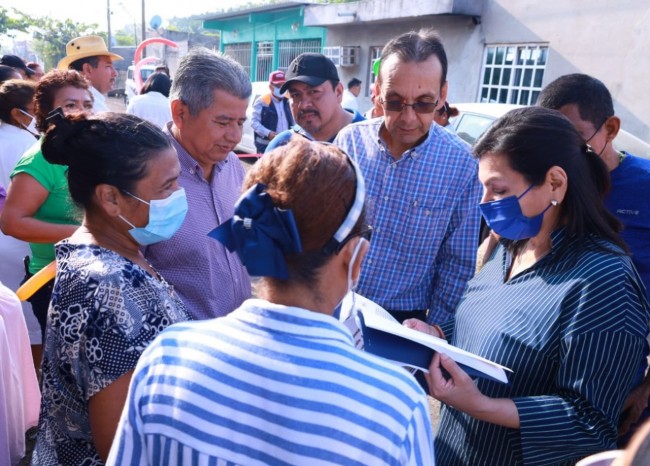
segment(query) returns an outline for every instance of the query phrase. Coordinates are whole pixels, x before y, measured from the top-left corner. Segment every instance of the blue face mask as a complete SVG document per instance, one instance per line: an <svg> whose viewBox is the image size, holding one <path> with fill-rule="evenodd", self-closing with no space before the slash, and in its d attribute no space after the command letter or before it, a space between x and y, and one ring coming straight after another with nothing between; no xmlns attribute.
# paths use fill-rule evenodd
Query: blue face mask
<svg viewBox="0 0 650 466"><path fill-rule="evenodd" d="M491 229L501 237L511 240L521 240L531 238L537 235L540 231L544 214L553 204L551 204L539 214L533 217L526 217L522 212L519 202L519 200L531 190L535 185L531 185L521 196L511 196L491 202L481 203L479 207L484 218Z"/></svg>
<svg viewBox="0 0 650 466"><path fill-rule="evenodd" d="M130 234L138 244L145 246L169 239L175 234L182 224L188 210L187 200L185 190L182 188L172 193L168 198L157 200L145 201L127 192L132 197L148 205L149 205L149 219L148 224L144 227L137 227L122 216L119 217L131 226Z"/></svg>

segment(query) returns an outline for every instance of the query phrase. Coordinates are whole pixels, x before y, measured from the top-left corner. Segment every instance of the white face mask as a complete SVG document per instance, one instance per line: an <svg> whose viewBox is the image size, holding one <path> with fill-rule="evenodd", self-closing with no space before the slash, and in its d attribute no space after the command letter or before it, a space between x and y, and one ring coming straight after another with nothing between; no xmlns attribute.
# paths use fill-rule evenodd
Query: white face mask
<svg viewBox="0 0 650 466"><path fill-rule="evenodd" d="M274 86L273 89L273 94L275 98L281 99L284 95L284 94L280 92L280 88Z"/></svg>
<svg viewBox="0 0 650 466"><path fill-rule="evenodd" d="M358 285L359 277L358 275L355 281L352 277L355 262L360 253L362 247L364 243L368 241L366 238L361 237L355 248L350 262L350 266L348 272L348 287L347 292L354 292L354 291Z"/></svg>
<svg viewBox="0 0 650 466"><path fill-rule="evenodd" d="M36 121L35 117L26 112L21 109L19 109L20 112L27 116L31 119L29 124L27 126L22 123L21 124L24 128L26 130L36 137L40 137L38 131L36 127Z"/></svg>
<svg viewBox="0 0 650 466"><path fill-rule="evenodd" d="M352 303L352 308L355 309L355 295L354 291L358 284L359 276L357 276L356 280L352 278L355 263L360 253L362 247L365 242L368 242L368 240L362 237L361 237L354 250L350 263L347 276L347 289L346 293L336 307L336 310L340 308L341 304L347 295L351 293Z"/></svg>

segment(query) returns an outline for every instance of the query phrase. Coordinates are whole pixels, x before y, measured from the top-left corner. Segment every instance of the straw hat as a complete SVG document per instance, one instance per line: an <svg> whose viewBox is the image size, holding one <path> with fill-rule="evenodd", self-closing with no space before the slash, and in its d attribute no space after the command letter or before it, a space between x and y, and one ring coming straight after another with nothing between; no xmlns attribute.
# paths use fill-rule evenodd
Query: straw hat
<svg viewBox="0 0 650 466"><path fill-rule="evenodd" d="M113 53L109 52L107 47L102 37L93 35L89 36L84 36L73 39L66 44L66 57L60 60L57 66L57 69L66 70L72 62L81 59L94 56L108 56L114 61L123 60L123 57Z"/></svg>

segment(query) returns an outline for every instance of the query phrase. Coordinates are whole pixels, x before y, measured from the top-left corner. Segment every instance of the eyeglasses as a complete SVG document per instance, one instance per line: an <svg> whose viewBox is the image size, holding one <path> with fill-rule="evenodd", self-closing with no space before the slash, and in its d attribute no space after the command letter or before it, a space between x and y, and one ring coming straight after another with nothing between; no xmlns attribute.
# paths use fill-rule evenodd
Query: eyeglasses
<svg viewBox="0 0 650 466"><path fill-rule="evenodd" d="M424 114L433 113L438 103L438 99L434 102L427 102L417 101L412 104L407 104L400 100L386 100L380 99L385 111L394 112L402 112L407 107L412 107L415 113Z"/></svg>
<svg viewBox="0 0 650 466"><path fill-rule="evenodd" d="M374 229L371 225L365 225L362 229L356 232L352 232L339 244L335 251L336 254L341 251L345 245L351 240L356 237L360 237L365 239L370 243Z"/></svg>

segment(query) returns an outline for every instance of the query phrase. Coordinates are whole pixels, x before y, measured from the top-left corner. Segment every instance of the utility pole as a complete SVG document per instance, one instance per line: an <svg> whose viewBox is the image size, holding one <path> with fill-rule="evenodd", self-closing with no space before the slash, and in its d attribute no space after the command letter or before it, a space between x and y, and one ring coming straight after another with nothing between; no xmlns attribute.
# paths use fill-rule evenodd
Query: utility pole
<svg viewBox="0 0 650 466"><path fill-rule="evenodd" d="M110 53L112 46L112 42L111 21L111 15L110 0L107 0L107 21L108 41L108 49Z"/></svg>
<svg viewBox="0 0 650 466"><path fill-rule="evenodd" d="M141 17L142 23L142 41L146 40L146 31L145 10L145 0L142 0L142 5L141 9L142 13L142 19ZM142 49L142 58L146 58L146 49Z"/></svg>
<svg viewBox="0 0 650 466"><path fill-rule="evenodd" d="M136 48L138 44L137 27L136 18L131 12L124 4L123 1L120 1L119 4L125 12L126 12L133 22L133 31L134 41L134 45Z"/></svg>

